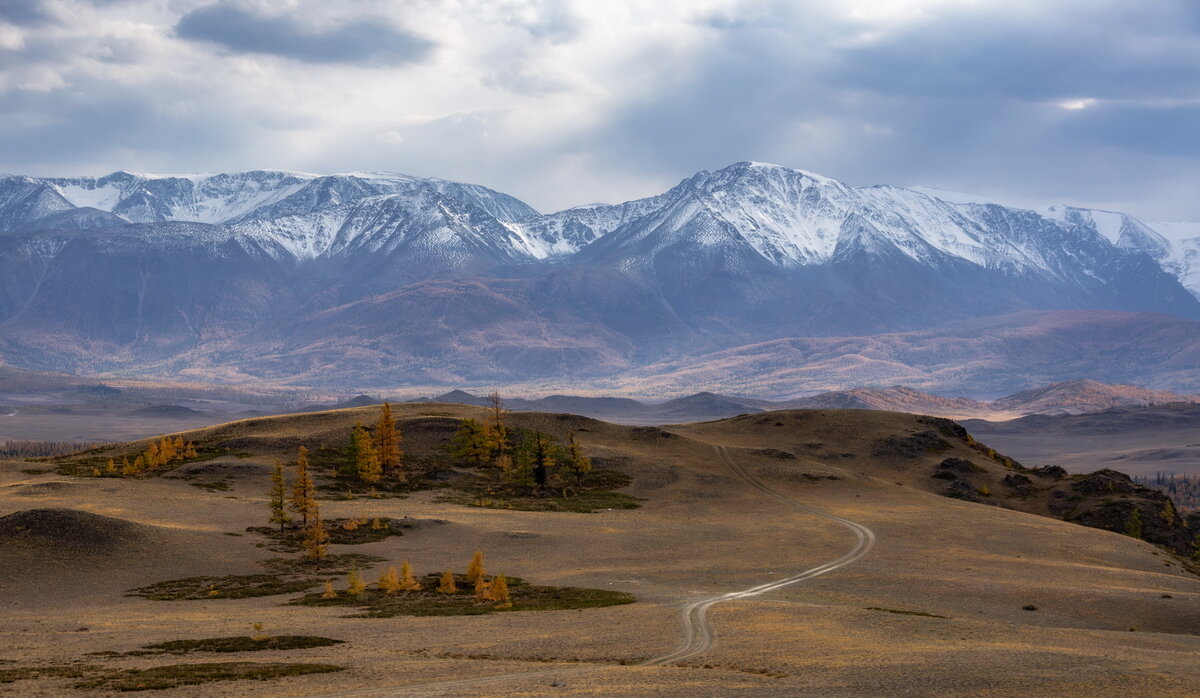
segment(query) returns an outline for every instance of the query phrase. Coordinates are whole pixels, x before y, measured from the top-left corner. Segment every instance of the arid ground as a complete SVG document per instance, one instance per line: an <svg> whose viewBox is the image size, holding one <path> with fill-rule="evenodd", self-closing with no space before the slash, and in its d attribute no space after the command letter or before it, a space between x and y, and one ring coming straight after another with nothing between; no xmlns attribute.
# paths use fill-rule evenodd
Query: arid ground
<svg viewBox="0 0 1200 698"><path fill-rule="evenodd" d="M184 434L199 443L227 444L229 453L154 477L76 477L60 462L0 462L0 516L16 514L0 542L0 664L1 690L17 695L105 694L118 683L72 686L124 670L183 664L235 662L335 665L343 670L258 681L223 680L160 690L160 695L822 695L1194 695L1200 676L1200 579L1179 557L1141 540L1023 511L1004 481L1008 468L978 448L952 438L931 446L921 440L931 426L908 414L858 411L789 411L657 429L621 426L565 415L512 414L512 422L563 438L573 430L596 463L631 476L623 491L641 506L585 513L499 509L438 501L444 490L419 490L403 498L321 499L323 518L415 518L402 534L373 543L331 546L331 554L364 553L384 559L362 568L370 583L384 566L410 560L418 574L465 569L474 550L484 551L488 568L535 584L619 591L635 595L635 603L598 608L490 613L481 615L350 618L353 608L286 605L302 592L259 597L156 600L126 594L131 589L181 577L263 574L265 559L287 557L249 527L266 525L269 470L274 457L291 458L300 444L338 443L356 421L374 421L377 407L259 419ZM842 517L873 532L875 545L859 560L795 584L714 605L707 617L716 641L699 654L662 666L642 665L673 653L688 638L681 613L688 602L773 582L841 558L860 543L850 528L791 504ZM271 636L319 636L344 641L332 646L237 653L137 653L146 645L170 641L253 635L253 622ZM483 413L463 405L409 404L395 408L411 454L435 457L440 422ZM934 468L951 457L974 463L970 483L981 503L944 497Z"/></svg>

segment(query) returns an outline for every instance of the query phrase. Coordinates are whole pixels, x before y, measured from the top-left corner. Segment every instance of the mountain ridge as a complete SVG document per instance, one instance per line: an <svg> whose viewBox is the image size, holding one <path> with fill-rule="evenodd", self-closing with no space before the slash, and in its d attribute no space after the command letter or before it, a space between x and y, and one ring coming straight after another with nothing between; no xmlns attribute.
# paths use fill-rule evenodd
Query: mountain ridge
<svg viewBox="0 0 1200 698"><path fill-rule="evenodd" d="M1144 225L1076 211L1052 215L991 204L953 203L894 186L853 187L813 173L760 163L744 162L692 175L662 194L620 204L594 205L543 215L511 196L480 186L387 173L331 175L261 170L213 175L151 176L120 172L96 178L0 177L0 358L41 369L166 374L184 370L298 384L418 385L537 379L594 380L706 360L706 356L789 338L848 338L917 332L1028 311L1158 313L1200 321L1200 302L1155 254L1163 238ZM1005 389L1080 376L1064 365L1062 371L1014 378ZM1175 354L1187 355L1195 338L1173 329Z"/></svg>

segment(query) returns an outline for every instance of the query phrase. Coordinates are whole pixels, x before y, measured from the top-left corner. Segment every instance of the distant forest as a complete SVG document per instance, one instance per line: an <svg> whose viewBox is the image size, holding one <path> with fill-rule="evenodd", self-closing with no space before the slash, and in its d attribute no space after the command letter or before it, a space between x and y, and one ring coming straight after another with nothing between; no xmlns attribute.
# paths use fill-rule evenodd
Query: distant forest
<svg viewBox="0 0 1200 698"><path fill-rule="evenodd" d="M69 441L44 441L6 440L0 442L0 458L20 458L47 457L74 453L101 445L95 442Z"/></svg>
<svg viewBox="0 0 1200 698"><path fill-rule="evenodd" d="M1160 472L1153 476L1139 476L1134 478L1136 483L1149 487L1160 490L1168 494L1181 511L1188 511L1200 509L1200 474L1188 473L1189 474L1164 473Z"/></svg>

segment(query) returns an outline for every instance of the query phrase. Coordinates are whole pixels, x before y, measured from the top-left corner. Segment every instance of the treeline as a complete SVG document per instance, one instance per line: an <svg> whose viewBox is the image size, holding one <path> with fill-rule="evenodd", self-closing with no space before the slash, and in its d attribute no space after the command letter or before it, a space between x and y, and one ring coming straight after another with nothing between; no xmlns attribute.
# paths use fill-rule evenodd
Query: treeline
<svg viewBox="0 0 1200 698"><path fill-rule="evenodd" d="M47 457L71 454L105 445L104 443L75 441L41 441L19 440L0 441L0 457L13 458L40 457Z"/></svg>
<svg viewBox="0 0 1200 698"><path fill-rule="evenodd" d="M1192 473L1177 474L1160 472L1152 476L1137 476L1133 478L1136 483L1165 492L1181 510L1189 510L1200 509L1200 474Z"/></svg>

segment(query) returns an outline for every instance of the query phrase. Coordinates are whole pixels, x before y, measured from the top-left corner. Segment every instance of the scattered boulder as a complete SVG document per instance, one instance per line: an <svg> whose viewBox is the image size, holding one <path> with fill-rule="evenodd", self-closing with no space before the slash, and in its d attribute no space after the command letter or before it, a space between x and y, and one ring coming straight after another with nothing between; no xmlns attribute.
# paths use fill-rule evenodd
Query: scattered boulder
<svg viewBox="0 0 1200 698"><path fill-rule="evenodd" d="M1163 546L1181 555L1190 557L1193 551L1192 545L1195 535L1176 511L1169 497L1165 493L1145 488L1136 495L1112 499L1088 500L1081 502L1064 518L1068 521L1123 534L1129 534L1136 510L1138 515L1141 540Z"/></svg>
<svg viewBox="0 0 1200 698"><path fill-rule="evenodd" d="M1030 473L1037 476L1054 480L1060 480L1067 477L1067 471L1060 466L1054 465L1043 465L1029 470Z"/></svg>
<svg viewBox="0 0 1200 698"><path fill-rule="evenodd" d="M1036 492L1036 488L1031 480L1028 476L1017 473L1008 473L1004 479L1004 484L1013 490L1015 494L1022 497L1026 497L1030 496Z"/></svg>
<svg viewBox="0 0 1200 698"><path fill-rule="evenodd" d="M985 469L968 460L956 457L951 457L944 460L936 466L937 470L965 474L986 472Z"/></svg>
<svg viewBox="0 0 1200 698"><path fill-rule="evenodd" d="M950 485L941 493L945 496L966 501L975 502L980 502L981 500L978 490L969 483L961 480L950 483Z"/></svg>
<svg viewBox="0 0 1200 698"><path fill-rule="evenodd" d="M1111 469L1103 469L1092 473L1078 476L1071 482L1070 486L1074 491L1087 495L1100 495L1117 493L1130 494L1147 489L1134 483L1128 475Z"/></svg>
<svg viewBox="0 0 1200 698"><path fill-rule="evenodd" d="M678 438L676 435L654 426L643 426L639 427L635 427L631 429L631 436L636 439L645 440L670 439Z"/></svg>
<svg viewBox="0 0 1200 698"><path fill-rule="evenodd" d="M917 458L933 453L941 452L950 448L950 443L933 431L925 430L906 436L895 435L877 441L872 455L876 457L894 457Z"/></svg>

